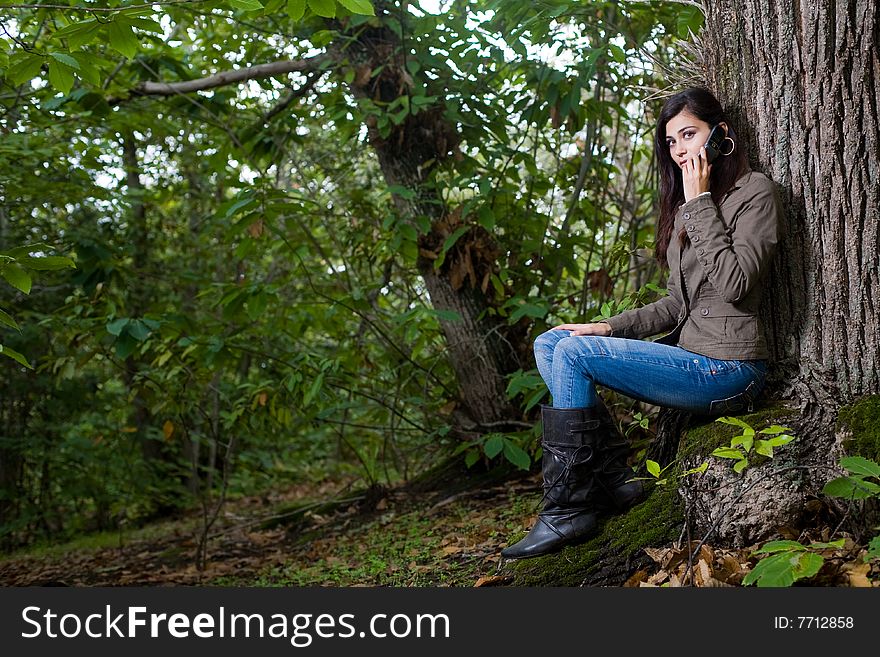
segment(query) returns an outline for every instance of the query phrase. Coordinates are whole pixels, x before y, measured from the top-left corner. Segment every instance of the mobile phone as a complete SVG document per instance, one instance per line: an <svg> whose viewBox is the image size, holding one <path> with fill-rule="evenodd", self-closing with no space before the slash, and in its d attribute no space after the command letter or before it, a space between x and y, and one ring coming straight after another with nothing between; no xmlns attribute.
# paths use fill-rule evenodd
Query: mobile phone
<svg viewBox="0 0 880 657"><path fill-rule="evenodd" d="M720 148L722 141L726 138L726 134L723 128L719 125L715 125L710 132L709 136L704 146L706 153L707 163L711 164L720 154Z"/></svg>

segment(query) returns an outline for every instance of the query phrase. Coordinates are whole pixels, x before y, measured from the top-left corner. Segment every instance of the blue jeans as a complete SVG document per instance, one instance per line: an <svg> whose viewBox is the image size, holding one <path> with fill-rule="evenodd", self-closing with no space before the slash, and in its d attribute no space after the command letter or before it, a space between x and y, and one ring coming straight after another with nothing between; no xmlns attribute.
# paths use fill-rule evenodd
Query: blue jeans
<svg viewBox="0 0 880 657"><path fill-rule="evenodd" d="M539 372L550 390L554 406L562 408L589 407L597 404L596 383L634 399L656 405L708 415L732 413L750 409L765 383L767 366L764 360L719 360L688 351L680 347L640 340L595 336L571 336L571 331L554 329L541 334L535 341L534 350Z"/></svg>

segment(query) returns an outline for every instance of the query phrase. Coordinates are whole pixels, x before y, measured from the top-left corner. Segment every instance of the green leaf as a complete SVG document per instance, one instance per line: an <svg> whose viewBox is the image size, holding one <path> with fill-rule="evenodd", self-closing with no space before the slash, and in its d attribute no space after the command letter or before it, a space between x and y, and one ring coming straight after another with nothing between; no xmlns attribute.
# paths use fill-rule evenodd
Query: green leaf
<svg viewBox="0 0 880 657"><path fill-rule="evenodd" d="M833 497L839 497L849 499L866 499L876 495L880 495L880 486L856 476L849 476L835 479L827 482L823 488L823 494Z"/></svg>
<svg viewBox="0 0 880 657"><path fill-rule="evenodd" d="M316 376L303 399L303 405L307 406L311 403L322 387L324 378L324 372L322 372Z"/></svg>
<svg viewBox="0 0 880 657"><path fill-rule="evenodd" d="M116 354L120 359L124 359L128 358L137 346L137 341L126 332L117 338L116 343Z"/></svg>
<svg viewBox="0 0 880 657"><path fill-rule="evenodd" d="M880 465L873 461L863 457L857 456L849 456L840 459L840 465L852 474L873 477L880 479Z"/></svg>
<svg viewBox="0 0 880 657"><path fill-rule="evenodd" d="M653 477L658 478L660 474L661 470L660 466L657 462L650 460L646 460L646 469Z"/></svg>
<svg viewBox="0 0 880 657"><path fill-rule="evenodd" d="M262 3L257 0L228 0L230 5L231 6L240 9L248 11L253 11L258 10L263 8Z"/></svg>
<svg viewBox="0 0 880 657"><path fill-rule="evenodd" d="M6 76L13 84L18 85L40 76L44 57L37 55L29 55L19 59L7 69Z"/></svg>
<svg viewBox="0 0 880 657"><path fill-rule="evenodd" d="M547 307L530 303L522 303L510 316L509 321L510 325L515 323L525 316L533 318L540 318L545 316L549 310Z"/></svg>
<svg viewBox="0 0 880 657"><path fill-rule="evenodd" d="M38 257L29 257L19 258L18 262L29 269L39 271L46 271L57 270L65 268L77 268L74 262L71 258L60 256L40 256Z"/></svg>
<svg viewBox="0 0 880 657"><path fill-rule="evenodd" d="M470 226L461 226L449 236L446 239L441 250L441 256L445 254L458 240L462 236L470 230Z"/></svg>
<svg viewBox="0 0 880 657"><path fill-rule="evenodd" d="M74 77L70 68L56 61L50 61L48 69L48 80L50 85L62 93L68 95L74 83Z"/></svg>
<svg viewBox="0 0 880 657"><path fill-rule="evenodd" d="M759 587L788 587L792 585L795 579L793 571L792 553L786 552L782 554L770 556L757 563L753 570L746 575L742 582L743 586L748 586L754 583Z"/></svg>
<svg viewBox="0 0 880 657"><path fill-rule="evenodd" d="M152 19L141 16L137 16L126 12L121 12L125 17L126 22L140 30L155 32L162 35L164 31L159 23Z"/></svg>
<svg viewBox="0 0 880 657"><path fill-rule="evenodd" d="M375 12L371 4L368 0L338 0L340 4L350 11L354 14L375 16Z"/></svg>
<svg viewBox="0 0 880 657"><path fill-rule="evenodd" d="M35 252L48 251L53 250L53 247L44 243L34 243L16 247L4 252L0 252L0 255L5 255L14 258L31 257L28 255Z"/></svg>
<svg viewBox="0 0 880 657"><path fill-rule="evenodd" d="M16 330L20 331L20 327L18 325L11 316L2 310L0 310L0 323Z"/></svg>
<svg viewBox="0 0 880 657"><path fill-rule="evenodd" d="M837 539L839 540L828 542L816 542L810 543L809 548L812 549L824 549L837 548L835 549L843 548L845 544L845 539Z"/></svg>
<svg viewBox="0 0 880 657"><path fill-rule="evenodd" d="M777 434L784 433L792 429L778 425L773 425L759 431L759 433L764 434L768 434L772 435Z"/></svg>
<svg viewBox="0 0 880 657"><path fill-rule="evenodd" d="M436 317L440 320L450 322L458 322L462 320L461 314L456 311L448 310L441 310L431 309L427 312L432 315Z"/></svg>
<svg viewBox="0 0 880 657"><path fill-rule="evenodd" d="M686 471L681 475L684 476L694 474L698 474L702 473L706 471L708 467L708 461L704 461L701 465Z"/></svg>
<svg viewBox="0 0 880 657"><path fill-rule="evenodd" d="M527 412L537 404L547 395L549 391L545 388L534 391L533 393L528 399L526 405L523 410Z"/></svg>
<svg viewBox="0 0 880 657"><path fill-rule="evenodd" d="M82 22L76 23L66 26L53 34L53 38L57 39L62 38L66 39L68 47L72 51L80 49L85 44L93 41L98 31L101 27L101 23L95 19L91 19Z"/></svg>
<svg viewBox="0 0 880 657"><path fill-rule="evenodd" d="M868 546L868 552L865 556L865 562L873 558L880 558L880 534L871 540Z"/></svg>
<svg viewBox="0 0 880 657"><path fill-rule="evenodd" d="M306 0L288 0L286 8L287 13L292 20L299 21L303 17L306 7Z"/></svg>
<svg viewBox="0 0 880 657"><path fill-rule="evenodd" d="M13 263L8 263L0 267L0 275L4 279L11 285L26 294L30 293L32 282L31 276L25 270Z"/></svg>
<svg viewBox="0 0 880 657"><path fill-rule="evenodd" d="M486 441L483 446L484 453L491 459L498 455L504 449L504 442L502 436L498 434L492 434Z"/></svg>
<svg viewBox="0 0 880 657"><path fill-rule="evenodd" d="M747 453L751 451L753 446L754 440L754 435L747 435L743 434L745 435L738 436L732 439L730 445L731 447L735 447L741 444Z"/></svg>
<svg viewBox="0 0 880 657"><path fill-rule="evenodd" d="M471 467L476 463L480 456L478 450L471 450L466 453L465 458L465 464L467 468Z"/></svg>
<svg viewBox="0 0 880 657"><path fill-rule="evenodd" d="M79 62L71 56L67 54L59 52L52 52L48 54L54 59L60 63L72 69L77 70L80 68Z"/></svg>
<svg viewBox="0 0 880 657"><path fill-rule="evenodd" d="M795 581L800 579L812 577L818 573L824 563L824 558L820 555L813 552L806 552L799 555L795 561L793 572Z"/></svg>
<svg viewBox="0 0 880 657"><path fill-rule="evenodd" d="M772 438L762 441L772 447L776 447L783 446L795 440L795 436L785 435L779 435Z"/></svg>
<svg viewBox="0 0 880 657"><path fill-rule="evenodd" d="M738 474L742 472L749 464L748 459L744 458L733 465L733 470Z"/></svg>
<svg viewBox="0 0 880 657"><path fill-rule="evenodd" d="M129 59L133 58L137 51L139 46L139 42L131 26L131 25L118 18L107 25L110 47Z"/></svg>
<svg viewBox="0 0 880 657"><path fill-rule="evenodd" d="M509 440L505 440L503 449L504 455L508 460L522 470L528 470L531 464L531 460L527 453L518 446Z"/></svg>
<svg viewBox="0 0 880 657"><path fill-rule="evenodd" d="M81 79L96 87L101 85L101 74L98 68L92 65L89 57L78 54L74 57L80 65L77 73ZM88 109L92 109L91 105L101 102L107 105L106 101L102 95L98 93L92 93L75 99L82 105ZM84 98L91 99L83 102Z"/></svg>
<svg viewBox="0 0 880 657"><path fill-rule="evenodd" d="M714 450L710 455L716 456L721 458L736 459L740 459L744 458L744 454L740 450L732 448L726 447L721 447Z"/></svg>
<svg viewBox="0 0 880 657"><path fill-rule="evenodd" d="M755 449L756 453L771 458L773 457L773 447L767 442L769 441L758 440Z"/></svg>
<svg viewBox="0 0 880 657"><path fill-rule="evenodd" d="M145 341L151 332L148 326L142 320L133 320L128 323L126 331L134 338L139 341Z"/></svg>
<svg viewBox="0 0 880 657"><path fill-rule="evenodd" d="M252 197L246 197L233 202L226 210L224 214L224 218L229 218L239 213L243 209L255 203L256 199Z"/></svg>
<svg viewBox="0 0 880 657"><path fill-rule="evenodd" d="M495 227L496 219L493 210L487 205L482 205L478 211L478 223L490 232Z"/></svg>
<svg viewBox="0 0 880 657"><path fill-rule="evenodd" d="M327 18L334 18L336 14L336 4L335 0L308 0L308 5L316 15Z"/></svg>
<svg viewBox="0 0 880 657"><path fill-rule="evenodd" d="M752 429L747 423L737 418L724 416L726 417L719 417L714 421L737 426L738 426L744 429Z"/></svg>
<svg viewBox="0 0 880 657"><path fill-rule="evenodd" d="M106 329L111 335L118 336L122 333L122 331L129 322L130 320L127 318L122 318L114 321L106 325Z"/></svg>
<svg viewBox="0 0 880 657"><path fill-rule="evenodd" d="M13 359L22 365L30 369L33 369L25 357L21 354L13 349L0 344L0 355L3 355Z"/></svg>
<svg viewBox="0 0 880 657"><path fill-rule="evenodd" d="M754 554L759 554L763 553L770 554L783 551L804 551L808 548L798 542L790 540L780 540L778 541L770 541L754 552Z"/></svg>

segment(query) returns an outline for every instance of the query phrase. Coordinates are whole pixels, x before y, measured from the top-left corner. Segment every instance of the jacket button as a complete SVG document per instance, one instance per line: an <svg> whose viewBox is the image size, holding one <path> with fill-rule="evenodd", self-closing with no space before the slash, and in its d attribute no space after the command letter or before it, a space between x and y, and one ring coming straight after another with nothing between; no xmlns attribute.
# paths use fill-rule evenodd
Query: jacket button
<svg viewBox="0 0 880 657"><path fill-rule="evenodd" d="M700 239L699 236L694 236L692 239L693 242L699 242Z"/></svg>
<svg viewBox="0 0 880 657"><path fill-rule="evenodd" d="M709 309L707 308L702 308L701 311L700 310L702 316L708 316L709 314Z"/></svg>
<svg viewBox="0 0 880 657"><path fill-rule="evenodd" d="M695 227L693 224L689 224L686 228L688 229L686 230L690 232L694 231Z"/></svg>
<svg viewBox="0 0 880 657"><path fill-rule="evenodd" d="M683 216L685 219L689 219L690 218L690 214L689 212L685 212Z"/></svg>
<svg viewBox="0 0 880 657"><path fill-rule="evenodd" d="M699 250L698 248L698 252L701 256L702 255L705 253L705 249L704 248L700 248Z"/></svg>

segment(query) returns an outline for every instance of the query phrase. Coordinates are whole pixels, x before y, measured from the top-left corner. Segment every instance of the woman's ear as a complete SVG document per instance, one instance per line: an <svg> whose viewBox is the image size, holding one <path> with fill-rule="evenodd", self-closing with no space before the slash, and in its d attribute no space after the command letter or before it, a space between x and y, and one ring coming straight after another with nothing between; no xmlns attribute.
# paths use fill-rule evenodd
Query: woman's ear
<svg viewBox="0 0 880 657"><path fill-rule="evenodd" d="M728 125L724 122L719 122L718 126L721 126L725 133L726 137L729 133Z"/></svg>

